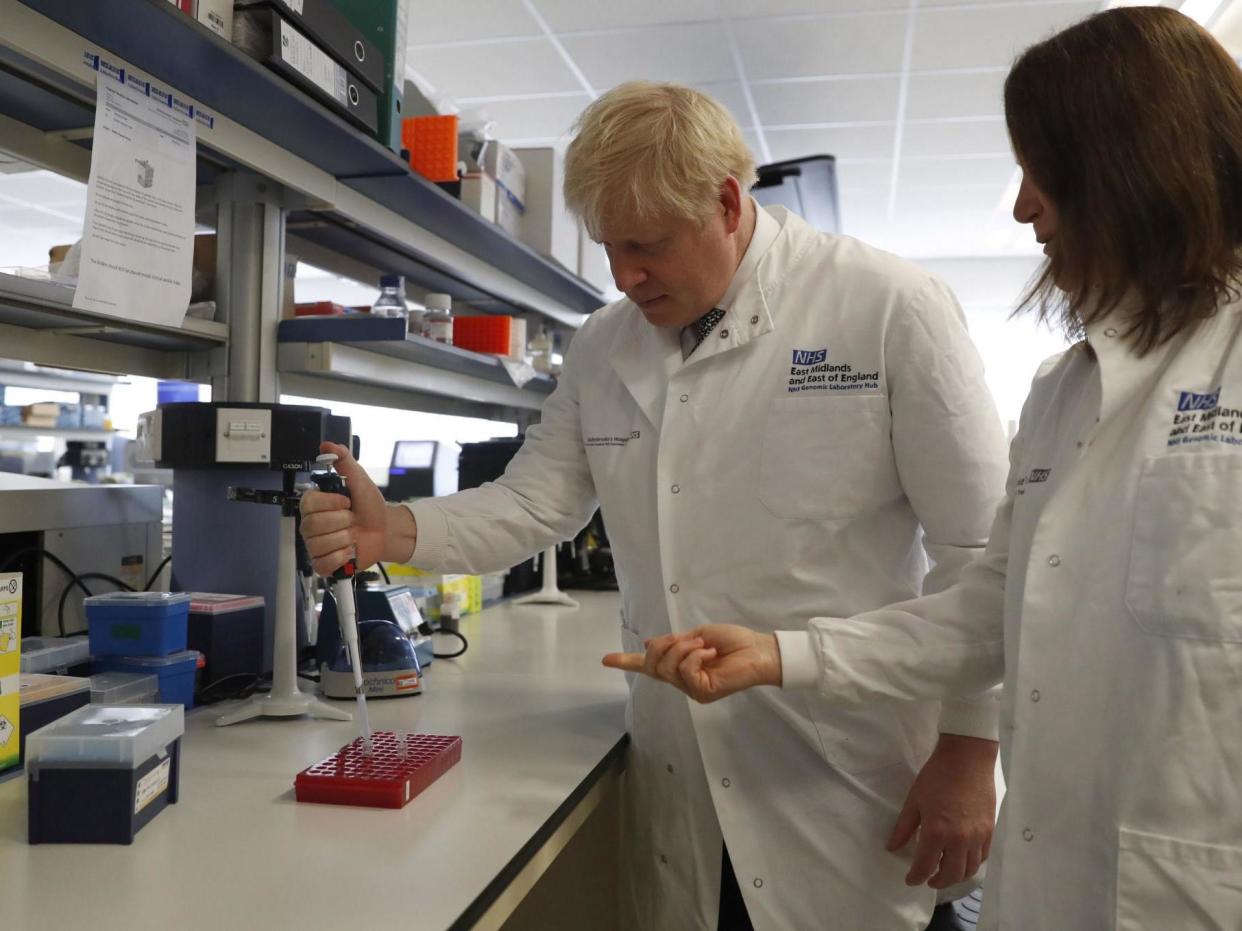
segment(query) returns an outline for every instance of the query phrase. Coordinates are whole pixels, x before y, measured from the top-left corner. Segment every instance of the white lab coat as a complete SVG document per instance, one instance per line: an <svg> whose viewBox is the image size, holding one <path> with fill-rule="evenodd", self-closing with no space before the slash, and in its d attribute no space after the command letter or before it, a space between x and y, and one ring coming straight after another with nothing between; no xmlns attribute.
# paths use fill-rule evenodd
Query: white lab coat
<svg viewBox="0 0 1242 931"><path fill-rule="evenodd" d="M687 360L676 332L652 327L627 299L594 313L570 346L561 382L500 482L411 506L420 532L412 562L424 568L479 571L508 566L583 527L599 500L612 546L622 594L621 646L641 652L645 638L714 621L733 621L770 631L821 612L854 613L919 593L927 566L919 534L936 563L927 585L944 588L980 549L1003 486L1004 442L981 367L950 291L918 268L846 237L826 236L782 208L771 208L781 230L720 324ZM814 694L763 689L705 707L663 684L641 677L631 681L626 833L629 926L646 931L716 931L722 832L754 925L760 931L813 929L923 929L936 898L932 889L905 886L906 860L883 850L905 795L941 731L993 738L995 699L882 704L841 712Z"/></svg>
<svg viewBox="0 0 1242 931"><path fill-rule="evenodd" d="M1236 931L1242 927L1242 372L1242 311L1233 304L1197 331L1137 359L1111 323L1092 325L1084 342L1045 364L1032 387L1012 449L1007 498L998 511L987 552L947 592L845 621L815 619L805 640L822 690L836 702L928 697L982 687L1004 675L1001 752L1009 788L992 854L980 929L1027 931ZM794 663L788 687L807 681L797 634L778 635Z"/></svg>

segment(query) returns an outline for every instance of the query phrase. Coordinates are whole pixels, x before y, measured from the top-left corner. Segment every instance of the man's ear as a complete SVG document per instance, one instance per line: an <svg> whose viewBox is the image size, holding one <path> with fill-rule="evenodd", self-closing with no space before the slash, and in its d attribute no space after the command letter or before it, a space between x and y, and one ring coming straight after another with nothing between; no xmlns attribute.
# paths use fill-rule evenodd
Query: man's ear
<svg viewBox="0 0 1242 931"><path fill-rule="evenodd" d="M719 195L719 201L722 208L726 232L731 235L737 231L741 224L742 216L742 203L743 193L737 180L730 176L721 184Z"/></svg>

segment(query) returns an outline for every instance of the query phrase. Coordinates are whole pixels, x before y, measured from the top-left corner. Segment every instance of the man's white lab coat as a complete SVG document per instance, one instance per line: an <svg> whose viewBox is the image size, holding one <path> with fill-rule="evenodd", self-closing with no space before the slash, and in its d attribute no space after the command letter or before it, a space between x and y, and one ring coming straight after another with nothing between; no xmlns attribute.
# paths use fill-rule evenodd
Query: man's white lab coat
<svg viewBox="0 0 1242 931"><path fill-rule="evenodd" d="M908 263L845 237L823 235L780 207L759 221L780 223L779 232L723 319L688 359L676 332L651 326L627 299L594 313L572 342L560 384L501 481L481 488L412 505L419 529L413 564L432 570L481 571L507 567L580 529L600 502L622 592L622 648L640 652L644 638L726 620L772 631L818 613L851 614L914 596L923 589L927 552L935 562L927 589L944 588L981 548L1003 486L1004 441L978 358L952 295L940 282ZM935 900L934 890L904 885L908 861L883 849L907 792L941 731L995 738L995 700L887 702L841 711L809 691L759 690L705 707L663 684L640 677L631 682L626 834L628 902L634 927L650 931L715 931L723 834L753 922L758 931L813 929L923 929Z"/></svg>
<svg viewBox="0 0 1242 931"><path fill-rule="evenodd" d="M1242 929L1242 311L1233 304L1197 331L1138 358L1127 347L1116 323L1092 325L1085 341L1045 364L1033 385L1011 453L1008 494L997 515L987 552L948 592L849 620L815 619L810 634L779 634L789 689L817 679L830 703L922 698L984 687L1004 675L1001 752L1009 788L992 852L980 930L1051 931L1207 931Z"/></svg>

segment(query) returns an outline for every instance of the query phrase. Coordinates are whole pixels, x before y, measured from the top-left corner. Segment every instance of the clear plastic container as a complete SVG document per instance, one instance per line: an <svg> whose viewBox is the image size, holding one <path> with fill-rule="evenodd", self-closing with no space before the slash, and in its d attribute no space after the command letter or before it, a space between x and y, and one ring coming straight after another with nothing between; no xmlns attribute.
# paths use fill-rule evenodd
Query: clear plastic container
<svg viewBox="0 0 1242 931"><path fill-rule="evenodd" d="M381 292L371 308L372 315L379 317L407 317L409 312L408 306L405 300L403 276L397 275L383 275L380 280Z"/></svg>
<svg viewBox="0 0 1242 931"><path fill-rule="evenodd" d="M91 703L109 705L151 704L157 702L160 685L158 675L112 671L96 673L90 677Z"/></svg>
<svg viewBox="0 0 1242 931"><path fill-rule="evenodd" d="M40 673L60 671L89 661L90 657L89 641L85 637L63 638L39 637L30 637L22 640L21 646L20 669L21 673Z"/></svg>
<svg viewBox="0 0 1242 931"><path fill-rule="evenodd" d="M27 768L57 764L89 764L133 768L181 737L184 732L184 708L180 705L134 705L116 706L91 704L79 709L31 735L27 742Z"/></svg>
<svg viewBox="0 0 1242 931"><path fill-rule="evenodd" d="M539 332L529 343L528 350L532 367L538 372L550 373L552 365L552 351L553 345L552 340L547 331L546 327L541 326Z"/></svg>
<svg viewBox="0 0 1242 931"><path fill-rule="evenodd" d="M451 311L452 300L450 295L438 293L427 293L424 299L425 310L423 314L423 335L430 339L449 345L453 345L453 319Z"/></svg>

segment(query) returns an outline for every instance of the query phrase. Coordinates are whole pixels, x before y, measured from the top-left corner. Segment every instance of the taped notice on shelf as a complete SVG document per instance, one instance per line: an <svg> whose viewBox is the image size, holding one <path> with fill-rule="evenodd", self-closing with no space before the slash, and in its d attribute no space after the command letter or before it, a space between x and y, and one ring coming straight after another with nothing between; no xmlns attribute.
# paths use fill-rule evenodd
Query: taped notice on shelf
<svg viewBox="0 0 1242 931"><path fill-rule="evenodd" d="M170 779L171 758L166 758L153 770L138 780L135 794L134 815L138 814L168 788Z"/></svg>
<svg viewBox="0 0 1242 931"><path fill-rule="evenodd" d="M88 55L98 72L96 114L79 279L72 306L78 309L169 326L181 326L189 302L192 267L196 173L196 125L194 105L175 92L142 78L123 64Z"/></svg>
<svg viewBox="0 0 1242 931"><path fill-rule="evenodd" d="M537 375L537 371L528 363L501 357L500 362L517 388L521 388Z"/></svg>

